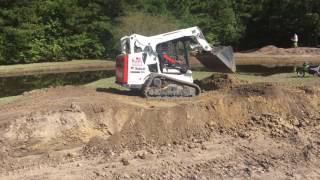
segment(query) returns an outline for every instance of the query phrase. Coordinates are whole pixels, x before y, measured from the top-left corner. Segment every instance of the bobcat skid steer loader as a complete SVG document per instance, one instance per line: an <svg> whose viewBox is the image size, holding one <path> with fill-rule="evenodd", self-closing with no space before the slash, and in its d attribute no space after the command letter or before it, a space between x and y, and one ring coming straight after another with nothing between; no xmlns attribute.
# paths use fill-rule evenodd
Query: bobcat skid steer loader
<svg viewBox="0 0 320 180"><path fill-rule="evenodd" d="M116 83L129 89L141 91L145 97L163 97L167 98L174 97L190 97L198 95L201 91L198 85L193 83L192 72L189 65L189 52L194 51L198 52L196 58L206 67L214 71L223 72L236 72L235 62L233 58L233 51L231 47L219 47L221 48L212 47L206 40L198 27L190 27L192 28L183 29L158 35L148 37L136 34L132 34L121 38L121 47L122 53L117 56L115 72L116 76Z"/></svg>

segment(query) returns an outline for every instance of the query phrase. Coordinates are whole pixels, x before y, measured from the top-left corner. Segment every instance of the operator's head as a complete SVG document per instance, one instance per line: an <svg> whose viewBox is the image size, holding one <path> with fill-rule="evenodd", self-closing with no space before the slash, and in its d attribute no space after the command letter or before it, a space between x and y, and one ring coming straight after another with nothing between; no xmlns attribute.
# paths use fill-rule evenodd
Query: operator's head
<svg viewBox="0 0 320 180"><path fill-rule="evenodd" d="M168 44L166 43L164 43L160 45L160 50L163 51L167 51L168 49Z"/></svg>

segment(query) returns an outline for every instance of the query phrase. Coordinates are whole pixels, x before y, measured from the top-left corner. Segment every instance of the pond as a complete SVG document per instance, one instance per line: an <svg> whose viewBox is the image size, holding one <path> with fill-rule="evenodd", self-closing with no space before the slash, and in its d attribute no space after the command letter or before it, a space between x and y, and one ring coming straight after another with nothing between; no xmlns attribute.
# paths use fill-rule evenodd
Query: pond
<svg viewBox="0 0 320 180"><path fill-rule="evenodd" d="M0 97L14 96L22 94L23 92L30 91L36 89L59 86L70 85L80 85L87 84L94 81L104 78L108 78L114 75L114 71L92 71L90 72L75 72L55 74L36 75L12 77L0 77ZM293 72L294 68L293 66L283 67L279 67L269 68L261 66L255 66L249 65L251 66L237 66L237 72L245 72L262 75L268 76L276 73Z"/></svg>
<svg viewBox="0 0 320 180"><path fill-rule="evenodd" d="M265 76L267 76L280 73L290 73L295 72L295 66L284 66L268 67L261 65L238 65L237 68L237 72L251 73L254 74Z"/></svg>
<svg viewBox="0 0 320 180"><path fill-rule="evenodd" d="M107 78L113 76L113 71L93 71L91 72L75 72L56 74L34 75L27 76L9 77L0 77L0 97L14 96L22 94L24 92L36 89L51 87L67 85L81 85L89 83L103 78Z"/></svg>

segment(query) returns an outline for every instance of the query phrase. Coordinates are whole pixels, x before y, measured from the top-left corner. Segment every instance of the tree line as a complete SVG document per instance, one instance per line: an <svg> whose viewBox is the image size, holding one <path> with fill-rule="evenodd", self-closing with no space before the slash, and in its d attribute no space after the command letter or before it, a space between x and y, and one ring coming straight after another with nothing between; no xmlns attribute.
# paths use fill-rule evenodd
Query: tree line
<svg viewBox="0 0 320 180"><path fill-rule="evenodd" d="M199 26L203 31L207 39L215 44L232 45L237 49L244 49L257 48L269 44L285 47L290 47L290 37L295 33L299 34L301 46L317 46L320 34L320 0L314 0L184 0L0 0L0 64L7 64L28 63L48 61L61 61L73 59L113 58L118 52L119 38L124 35L135 33L150 35L192 26Z"/></svg>

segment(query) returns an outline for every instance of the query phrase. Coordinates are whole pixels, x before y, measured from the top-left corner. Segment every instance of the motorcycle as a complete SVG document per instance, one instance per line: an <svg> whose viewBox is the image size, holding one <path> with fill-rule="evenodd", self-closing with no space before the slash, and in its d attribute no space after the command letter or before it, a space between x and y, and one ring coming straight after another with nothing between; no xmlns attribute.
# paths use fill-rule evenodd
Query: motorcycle
<svg viewBox="0 0 320 180"><path fill-rule="evenodd" d="M307 73L314 76L316 75L316 76L320 77L320 65L315 65L303 64L303 66L302 67L298 67L296 70L297 75L300 77L305 77L306 72Z"/></svg>

